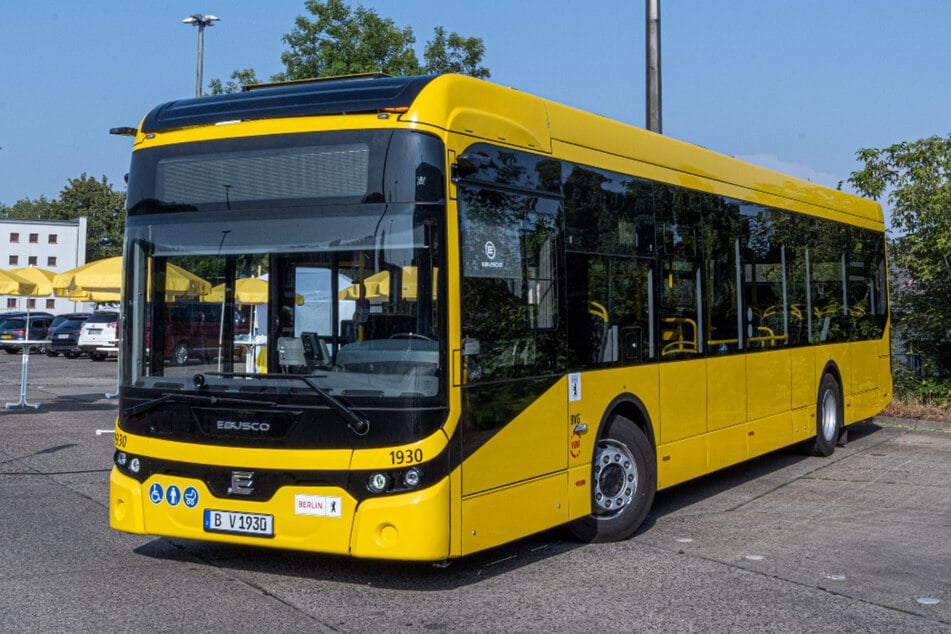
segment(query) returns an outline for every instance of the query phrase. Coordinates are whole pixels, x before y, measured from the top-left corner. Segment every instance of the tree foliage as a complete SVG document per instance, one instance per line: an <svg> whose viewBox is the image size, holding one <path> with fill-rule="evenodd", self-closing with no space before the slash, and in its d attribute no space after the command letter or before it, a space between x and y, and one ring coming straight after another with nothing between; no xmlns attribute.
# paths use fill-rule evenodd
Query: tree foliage
<svg viewBox="0 0 951 634"><path fill-rule="evenodd" d="M104 175L99 181L83 173L80 177L69 180L57 200L49 200L42 196L39 200L22 199L11 206L0 209L2 217L14 219L59 220L72 220L82 216L87 218L86 260L90 261L121 254L125 217L125 193L115 191Z"/></svg>
<svg viewBox="0 0 951 634"><path fill-rule="evenodd" d="M910 352L921 354L925 372L951 377L951 137L934 136L916 141L899 143L881 149L863 148L856 154L864 166L850 176L849 181L860 193L875 199L885 199L891 210L892 226L898 235L890 242L893 277L892 290L893 320L897 336L904 341Z"/></svg>
<svg viewBox="0 0 951 634"><path fill-rule="evenodd" d="M425 44L422 63L413 48L417 40L411 27L398 27L391 18L382 17L374 10L358 5L354 9L340 0L306 0L305 8L309 14L296 17L292 31L282 37L288 48L280 55L286 70L271 77L272 82L365 73L380 72L392 75L409 75L459 73L481 78L489 78L490 70L481 64L486 50L481 38L463 36L454 32L447 34L442 26L435 27L433 39ZM255 71L251 68L233 72L228 83L215 79L208 84L211 94L236 92L245 84L257 82Z"/></svg>

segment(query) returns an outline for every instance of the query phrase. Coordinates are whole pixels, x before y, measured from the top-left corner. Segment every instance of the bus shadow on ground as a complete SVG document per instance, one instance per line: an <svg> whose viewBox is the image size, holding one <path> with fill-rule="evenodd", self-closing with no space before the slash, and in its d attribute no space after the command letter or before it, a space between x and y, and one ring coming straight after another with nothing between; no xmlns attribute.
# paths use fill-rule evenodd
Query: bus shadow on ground
<svg viewBox="0 0 951 634"><path fill-rule="evenodd" d="M435 592L473 585L547 559L559 557L581 547L598 547L576 541L564 527L559 527L478 553L448 562L414 563L357 559L341 556L165 538L157 538L135 549L136 554L156 559L209 566L240 573L279 575L363 586L368 585L395 590ZM694 504L812 458L794 446L771 453L658 493L652 510L637 534L648 531L658 519ZM850 427L850 441L874 434L882 428L873 423L867 422Z"/></svg>

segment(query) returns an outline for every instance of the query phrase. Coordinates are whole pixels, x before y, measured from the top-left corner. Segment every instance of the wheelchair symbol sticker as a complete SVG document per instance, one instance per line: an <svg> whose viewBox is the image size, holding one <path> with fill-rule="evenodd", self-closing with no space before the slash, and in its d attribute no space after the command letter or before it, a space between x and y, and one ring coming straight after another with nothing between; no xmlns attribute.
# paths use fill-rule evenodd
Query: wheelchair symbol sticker
<svg viewBox="0 0 951 634"><path fill-rule="evenodd" d="M149 497L151 502L156 505L161 503L165 494L161 485L157 483L153 483L149 489Z"/></svg>

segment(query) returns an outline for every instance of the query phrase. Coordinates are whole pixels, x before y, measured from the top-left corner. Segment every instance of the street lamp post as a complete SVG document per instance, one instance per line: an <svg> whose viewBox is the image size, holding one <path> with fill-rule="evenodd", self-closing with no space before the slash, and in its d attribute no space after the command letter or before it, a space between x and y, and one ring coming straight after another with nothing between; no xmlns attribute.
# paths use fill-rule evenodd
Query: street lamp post
<svg viewBox="0 0 951 634"><path fill-rule="evenodd" d="M184 19L182 23L194 25L198 27L198 43L197 62L196 85L196 97L200 97L202 93L203 52L203 34L205 26L211 27L215 21L219 21L219 18L213 15L207 15L195 14Z"/></svg>

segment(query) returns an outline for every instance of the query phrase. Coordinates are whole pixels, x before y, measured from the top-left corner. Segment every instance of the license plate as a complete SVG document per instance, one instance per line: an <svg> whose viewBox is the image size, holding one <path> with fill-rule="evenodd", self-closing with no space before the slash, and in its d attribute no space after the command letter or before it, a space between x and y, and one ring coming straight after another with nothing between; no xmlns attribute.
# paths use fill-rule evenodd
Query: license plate
<svg viewBox="0 0 951 634"><path fill-rule="evenodd" d="M204 531L209 532L214 532L264 537L273 537L274 533L273 520L273 515L235 512L204 509Z"/></svg>
<svg viewBox="0 0 951 634"><path fill-rule="evenodd" d="M88 334L97 335L102 333L102 329L95 328L91 328L87 330Z"/></svg>
<svg viewBox="0 0 951 634"><path fill-rule="evenodd" d="M12 339L12 335L8 334L3 334L0 338L7 340Z"/></svg>
<svg viewBox="0 0 951 634"><path fill-rule="evenodd" d="M58 334L60 335L56 335L56 339L61 340L69 339L69 335L65 334Z"/></svg>

